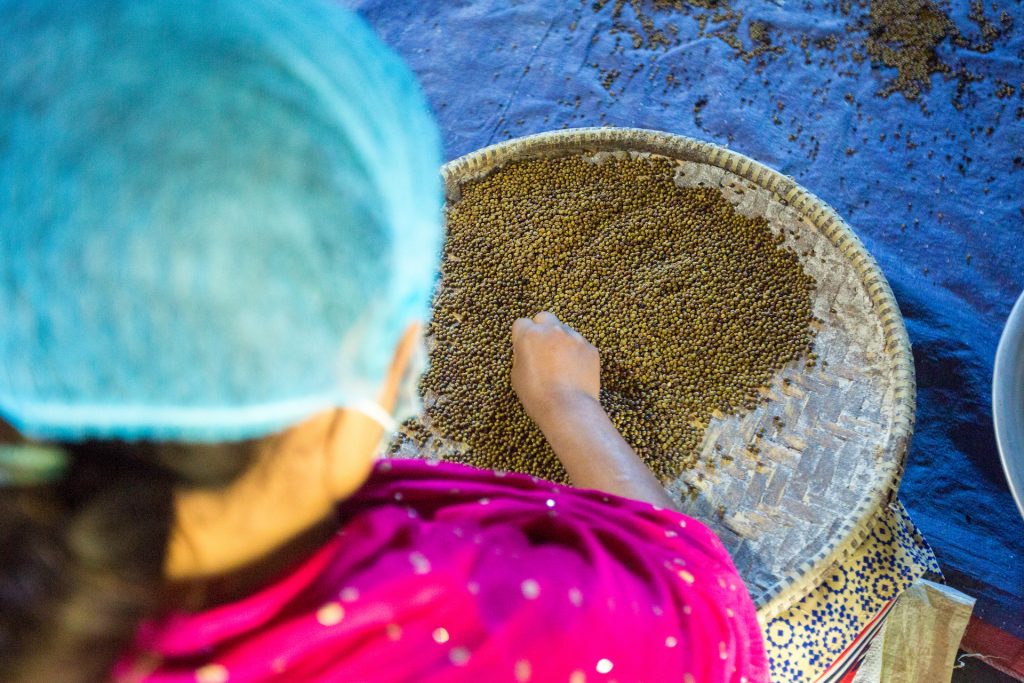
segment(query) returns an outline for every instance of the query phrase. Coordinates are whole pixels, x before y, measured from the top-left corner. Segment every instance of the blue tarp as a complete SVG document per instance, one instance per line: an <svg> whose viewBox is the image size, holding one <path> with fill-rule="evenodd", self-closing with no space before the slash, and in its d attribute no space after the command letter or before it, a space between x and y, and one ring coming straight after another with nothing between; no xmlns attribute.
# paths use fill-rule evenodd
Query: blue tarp
<svg viewBox="0 0 1024 683"><path fill-rule="evenodd" d="M449 159L506 138L570 126L615 125L658 129L724 144L793 177L844 215L880 264L896 294L913 342L919 390L917 427L900 496L935 549L950 583L979 599L977 614L1024 638L1024 527L1003 479L992 430L990 400L993 357L1003 323L1024 284L1024 109L1024 3L999 1L1015 26L986 53L956 48L948 38L938 46L939 58L985 76L957 97L958 80L935 75L917 103L897 93L885 98L877 96L896 71L812 47L808 64L798 39L863 38L863 27L846 32L867 11L861 2L845 16L830 1L736 0L731 5L773 29L773 43L786 49L758 71L722 40L702 34L694 17L675 17L680 40L668 49L633 48L632 37L611 35L613 2L597 10L590 2L526 0L349 0L416 71L439 118ZM964 0L947 11L964 35L980 34ZM609 69L621 72L608 89L601 83ZM666 74L674 73L680 85L668 86ZM742 27L738 35L749 45L748 33Z"/></svg>

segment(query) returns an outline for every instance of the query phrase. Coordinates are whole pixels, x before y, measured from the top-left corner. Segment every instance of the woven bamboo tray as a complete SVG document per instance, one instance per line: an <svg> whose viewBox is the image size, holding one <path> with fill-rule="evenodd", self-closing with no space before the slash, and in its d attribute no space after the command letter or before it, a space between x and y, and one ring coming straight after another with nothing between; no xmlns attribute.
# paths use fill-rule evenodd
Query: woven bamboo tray
<svg viewBox="0 0 1024 683"><path fill-rule="evenodd" d="M484 176L511 161L529 158L610 153L663 156L678 162L677 184L718 187L741 214L765 216L772 228L799 254L803 267L818 281L813 300L814 315L823 320L816 337L817 367L795 362L780 371L764 392L771 400L747 414L717 417L707 426L698 465L667 487L685 513L704 521L718 534L732 555L765 621L784 612L819 583L827 569L850 554L870 532L869 523L896 493L914 420L915 382L909 342L897 304L881 271L850 228L830 207L786 177L736 152L689 138L649 130L584 128L539 134L493 145L452 161L442 168L449 203L459 200L461 183ZM761 452L755 457L745 454L746 446L756 443Z"/></svg>

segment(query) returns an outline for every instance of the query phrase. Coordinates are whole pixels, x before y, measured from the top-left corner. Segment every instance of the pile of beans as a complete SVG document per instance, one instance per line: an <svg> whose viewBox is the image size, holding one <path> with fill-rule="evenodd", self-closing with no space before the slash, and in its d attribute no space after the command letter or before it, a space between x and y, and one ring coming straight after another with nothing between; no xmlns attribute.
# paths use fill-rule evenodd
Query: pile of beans
<svg viewBox="0 0 1024 683"><path fill-rule="evenodd" d="M739 215L717 188L680 188L674 181L677 164L659 157L611 157L598 162L577 156L514 162L485 178L463 185L461 199L449 207L442 273L427 334L432 338L429 369L419 387L427 400L425 416L430 431L462 446L455 459L486 468L525 472L554 481L567 481L564 470L516 398L510 383L511 354L510 329L514 320L547 309L580 332L600 350L602 365L602 402L615 425L660 479L666 482L694 463L705 425L715 411L728 414L754 408L759 392L785 364L807 356L813 344L811 297L815 282L763 219ZM406 424L409 437L425 441L428 431L421 422Z"/></svg>

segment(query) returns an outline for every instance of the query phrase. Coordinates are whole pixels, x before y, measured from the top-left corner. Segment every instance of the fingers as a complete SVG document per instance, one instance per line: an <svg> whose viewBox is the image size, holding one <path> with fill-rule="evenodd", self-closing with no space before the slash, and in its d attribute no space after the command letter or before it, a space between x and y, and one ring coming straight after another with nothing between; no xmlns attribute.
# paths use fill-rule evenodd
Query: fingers
<svg viewBox="0 0 1024 683"><path fill-rule="evenodd" d="M581 341L587 341L579 332L569 325L563 322L555 315L547 311L543 311L534 316L534 321L538 324L560 327L564 331L574 338Z"/></svg>
<svg viewBox="0 0 1024 683"><path fill-rule="evenodd" d="M533 320L526 318L518 318L512 325L511 335L513 343L516 343L528 329L534 325Z"/></svg>
<svg viewBox="0 0 1024 683"><path fill-rule="evenodd" d="M571 326L565 323L559 323L564 331L574 338L581 341L586 341L584 337L577 330Z"/></svg>
<svg viewBox="0 0 1024 683"><path fill-rule="evenodd" d="M554 314L543 310L532 318L519 318L513 322L511 334L514 343L521 338L524 333L533 328L538 327L542 327L563 326Z"/></svg>
<svg viewBox="0 0 1024 683"><path fill-rule="evenodd" d="M542 311L534 316L533 321L540 325L558 326L563 325L556 315L547 311Z"/></svg>
<svg viewBox="0 0 1024 683"><path fill-rule="evenodd" d="M513 322L511 335L513 343L520 339L523 333L534 327L559 328L574 338L581 341L586 341L584 337L576 330L570 326L564 323L554 314L548 311L541 311L531 318L520 318Z"/></svg>

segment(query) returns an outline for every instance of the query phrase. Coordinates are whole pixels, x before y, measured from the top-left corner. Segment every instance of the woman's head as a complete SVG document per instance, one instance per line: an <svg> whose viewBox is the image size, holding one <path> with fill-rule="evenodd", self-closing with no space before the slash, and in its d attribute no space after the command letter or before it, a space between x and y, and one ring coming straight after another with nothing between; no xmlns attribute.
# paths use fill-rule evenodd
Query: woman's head
<svg viewBox="0 0 1024 683"><path fill-rule="evenodd" d="M426 309L441 239L437 136L422 97L406 68L356 17L328 3L267 0L75 0L45 4L0 0L0 182L9 196L0 206L0 410L27 436L68 441L92 438L216 441L264 436L329 407L374 397L402 330Z"/></svg>
<svg viewBox="0 0 1024 683"><path fill-rule="evenodd" d="M50 4L0 0L0 266L0 415L30 439L62 442L72 457L66 476L52 484L0 490L0 677L88 681L100 676L141 617L159 604L175 489L220 484L278 446L339 438L331 409L379 396L403 331L426 311L441 241L438 133L408 69L356 17L326 0L70 0ZM373 429L357 424L347 433L368 444ZM365 458L352 470L366 475Z"/></svg>

